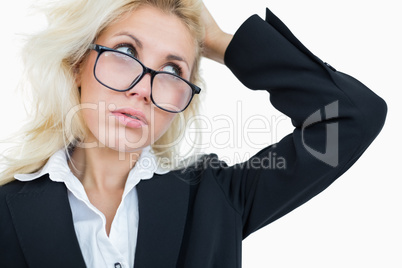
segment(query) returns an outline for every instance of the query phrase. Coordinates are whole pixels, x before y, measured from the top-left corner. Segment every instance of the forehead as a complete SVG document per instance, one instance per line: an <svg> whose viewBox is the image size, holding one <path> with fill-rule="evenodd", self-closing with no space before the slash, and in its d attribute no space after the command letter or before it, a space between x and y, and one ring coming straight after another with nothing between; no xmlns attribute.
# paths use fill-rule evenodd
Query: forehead
<svg viewBox="0 0 402 268"><path fill-rule="evenodd" d="M121 19L107 26L97 39L100 41L107 42L108 40L117 36L122 33L134 35L143 45L144 50L156 51L160 53L171 53L183 55L186 58L191 62L195 56L196 46L196 40L192 35L188 28L180 18L173 14L167 13L155 7L144 5L128 13Z"/></svg>

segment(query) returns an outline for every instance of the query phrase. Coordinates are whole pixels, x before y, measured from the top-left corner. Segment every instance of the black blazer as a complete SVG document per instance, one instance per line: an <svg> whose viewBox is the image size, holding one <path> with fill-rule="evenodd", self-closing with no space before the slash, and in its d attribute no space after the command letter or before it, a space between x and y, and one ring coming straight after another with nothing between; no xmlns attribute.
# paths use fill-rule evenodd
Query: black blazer
<svg viewBox="0 0 402 268"><path fill-rule="evenodd" d="M191 268L222 267L233 268L241 266L241 250L242 240L253 232L277 219L305 202L326 188L358 159L382 128L387 110L385 102L357 80L336 70L313 55L298 41L280 20L267 9L267 22L255 15L249 18L236 33L225 54L225 63L246 87L268 91L273 105L291 118L296 129L278 143L264 149L245 163L228 167L213 154L204 156L192 166L163 175L156 175L150 180L141 181L137 186L139 202L139 231L135 259L135 268L159 268L182 267ZM76 267L86 267L75 234L66 188L63 183L52 182L45 174L42 178L26 183L15 181L0 188L0 267ZM286 161L286 169L270 167L257 167L275 153ZM338 145L331 148L325 148L327 136L331 138L330 145Z"/></svg>

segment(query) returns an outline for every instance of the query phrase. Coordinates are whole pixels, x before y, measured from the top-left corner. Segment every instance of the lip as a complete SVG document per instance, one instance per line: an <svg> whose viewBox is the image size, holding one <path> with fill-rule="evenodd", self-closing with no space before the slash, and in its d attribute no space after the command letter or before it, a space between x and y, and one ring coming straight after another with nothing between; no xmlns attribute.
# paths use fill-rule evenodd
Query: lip
<svg viewBox="0 0 402 268"><path fill-rule="evenodd" d="M140 128L148 125L148 123L144 114L140 111L136 110L132 108L120 108L122 109L117 109L111 112L118 120L120 123L128 127L133 128ZM132 117L136 117L137 118L132 118Z"/></svg>

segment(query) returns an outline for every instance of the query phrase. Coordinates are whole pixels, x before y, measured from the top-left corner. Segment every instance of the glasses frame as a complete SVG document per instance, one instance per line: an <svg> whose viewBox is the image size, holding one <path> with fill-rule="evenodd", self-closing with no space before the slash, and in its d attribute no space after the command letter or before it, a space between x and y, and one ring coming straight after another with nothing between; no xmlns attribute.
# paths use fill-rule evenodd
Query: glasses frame
<svg viewBox="0 0 402 268"><path fill-rule="evenodd" d="M165 111L172 113L179 113L184 111L190 104L195 94L199 94L201 92L201 88L197 86L183 78L172 73L163 71L156 71L152 69L147 67L139 60L133 56L123 52L107 47L96 44L90 44L89 49L94 50L98 53L94 66L93 71L94 76L97 81L104 86L112 90L119 92L125 92L133 88L148 72L151 76L151 91L150 95L152 103L159 108ZM100 55L105 52L113 52L117 53L122 54L131 58L136 61L142 66L143 70L141 74L133 81L127 89L120 90L111 87L105 84L97 77L96 73L96 69ZM169 110L160 106L154 101L152 92L154 77L159 74L166 74L171 75L181 80L189 85L192 91L191 97L187 105L183 109L179 111L175 111Z"/></svg>

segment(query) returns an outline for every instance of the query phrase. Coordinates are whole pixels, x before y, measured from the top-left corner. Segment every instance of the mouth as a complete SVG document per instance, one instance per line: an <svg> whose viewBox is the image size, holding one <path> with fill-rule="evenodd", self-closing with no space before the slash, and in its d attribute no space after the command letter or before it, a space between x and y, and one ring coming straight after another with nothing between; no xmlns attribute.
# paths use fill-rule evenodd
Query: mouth
<svg viewBox="0 0 402 268"><path fill-rule="evenodd" d="M124 115L130 118L138 120L142 120L138 117L127 113L121 113Z"/></svg>
<svg viewBox="0 0 402 268"><path fill-rule="evenodd" d="M120 123L126 126L133 128L140 128L148 125L148 123L144 114L140 111L130 108L124 108L122 109L118 109L114 111L112 111L112 114L118 119Z"/></svg>

